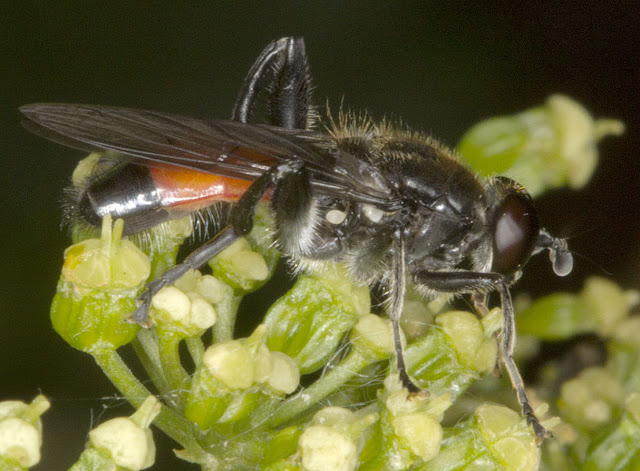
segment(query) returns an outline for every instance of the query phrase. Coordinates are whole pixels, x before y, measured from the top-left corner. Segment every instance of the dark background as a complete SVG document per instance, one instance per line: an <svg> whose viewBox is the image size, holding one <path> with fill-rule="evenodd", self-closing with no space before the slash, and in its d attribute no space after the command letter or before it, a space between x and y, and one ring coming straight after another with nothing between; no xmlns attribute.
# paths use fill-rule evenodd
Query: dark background
<svg viewBox="0 0 640 471"><path fill-rule="evenodd" d="M336 109L341 100L354 109L368 109L374 117L397 116L413 127L430 132L452 146L473 123L493 115L510 114L542 103L548 95L560 91L580 101L598 117L618 117L629 127L624 137L606 140L601 145L601 163L591 183L582 192L559 191L544 196L538 203L543 221L550 230L572 236L571 245L576 254L575 272L564 280L554 277L545 256L532 261L516 291L526 290L538 294L560 289L577 291L588 274L608 275L626 287L638 287L638 247L640 242L638 136L640 68L638 62L637 1L533 2L520 9L509 2L465 2L468 6L444 5L439 2L254 2L199 2L179 7L170 2L16 2L12 5L5 0L0 6L0 196L0 399L15 398L30 400L40 391L52 400L52 408L44 417L45 437L43 462L35 469L65 470L80 452L92 422L113 414L129 414L131 409L111 397L115 392L89 357L66 346L50 328L48 314L67 238L59 229L59 196L81 154L34 137L21 129L17 106L33 102L78 102L155 109L202 117L228 118L240 82L256 56L269 41L287 35L304 36L316 86L316 103L323 105L327 97ZM167 442L163 442L154 469L191 469L187 464L176 465Z"/></svg>

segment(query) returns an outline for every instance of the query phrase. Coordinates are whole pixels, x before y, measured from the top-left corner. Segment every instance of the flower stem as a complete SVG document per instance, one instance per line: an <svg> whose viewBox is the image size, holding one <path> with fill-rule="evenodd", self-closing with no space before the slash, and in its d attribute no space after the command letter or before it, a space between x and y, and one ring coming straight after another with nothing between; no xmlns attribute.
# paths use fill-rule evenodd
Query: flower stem
<svg viewBox="0 0 640 471"><path fill-rule="evenodd" d="M161 368L158 355L157 346L151 337L151 333L145 329L141 329L136 337L131 344L139 360L155 386L161 394L168 395L171 390L171 388Z"/></svg>
<svg viewBox="0 0 640 471"><path fill-rule="evenodd" d="M151 394L134 375L115 350L111 349L103 349L92 352L93 357L105 374L134 407L139 408L147 397ZM206 453L193 437L197 435L193 425L170 409L163 405L159 415L155 418L154 424L170 437L188 450L192 456L206 458L209 462L213 458Z"/></svg>
<svg viewBox="0 0 640 471"><path fill-rule="evenodd" d="M169 331L158 331L157 340L158 338L158 347L161 365L170 386L174 392L177 392L177 396L184 399L189 388L190 382L190 376L184 369L180 361L179 352L179 347L180 337ZM181 400L182 404L185 401Z"/></svg>
<svg viewBox="0 0 640 471"><path fill-rule="evenodd" d="M198 337L190 337L185 340L186 344L193 361L196 366L201 362L205 349L202 339Z"/></svg>
<svg viewBox="0 0 640 471"><path fill-rule="evenodd" d="M267 424L271 427L276 427L286 422L309 407L314 405L335 391L353 377L360 371L371 363L376 360L369 356L364 355L358 350L352 350L350 354L332 370L308 388L304 389L294 396L279 404L279 408L275 411L257 410L254 414L255 422L260 423L265 416L263 414L268 413L270 417Z"/></svg>
<svg viewBox="0 0 640 471"><path fill-rule="evenodd" d="M213 328L214 343L219 343L231 340L233 339L234 329L237 313L242 297L242 296L235 296L231 287L225 285L225 294L222 300L214 305L218 317L216 323Z"/></svg>

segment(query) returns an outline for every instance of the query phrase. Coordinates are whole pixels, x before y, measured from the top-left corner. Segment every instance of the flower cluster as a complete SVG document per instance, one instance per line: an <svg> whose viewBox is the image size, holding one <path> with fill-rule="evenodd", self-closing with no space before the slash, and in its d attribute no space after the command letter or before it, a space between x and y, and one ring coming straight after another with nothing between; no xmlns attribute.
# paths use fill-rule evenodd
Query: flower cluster
<svg viewBox="0 0 640 471"><path fill-rule="evenodd" d="M72 470L112 469L139 470L153 465L155 450L149 426L152 422L179 445L177 456L206 470L260 469L265 471L382 470L571 470L575 469L630 470L640 467L640 319L628 315L639 296L603 279L590 279L581 294L558 293L525 305L521 303L517 329L529 337L521 357L534 355L541 341L561 341L586 332L597 334L607 345L607 364L586 369L554 390L561 366L551 364L537 390L537 396L551 405L538 403L538 416L550 408L563 419L549 418L543 422L556 435L539 448L534 433L520 414L502 403L514 406L509 384L491 377L499 361L496 337L501 330L502 313L496 308L480 319L473 313L451 309L442 301L425 302L410 290L404 307L405 360L410 374L424 392L412 395L402 388L396 372L390 322L372 312L369 288L354 284L339 265L300 275L289 291L272 304L247 337L234 336L242 297L262 287L272 275L278 257L271 236L269 211L259 208L253 232L209 261L210 275L193 270L152 298L148 330L127 321L147 280L157 277L174 263L178 248L192 230L184 220L164 224L158 241L142 250L122 236L122 222L104 218L101 239L82 240L68 249L51 312L53 327L71 346L91 355L116 387L138 410L129 418L119 418L100 424L89 434L88 446ZM472 128L459 145L460 152L482 172L505 172L519 179L535 193L563 183L576 188L585 184L596 162L595 142L606 134L621 132L622 124L609 120L594 120L578 105L565 97L553 96L546 105L512 117L495 118ZM39 461L40 415L49 406L42 397L30 404L0 402L0 468L22 470ZM148 376L136 377L119 354L119 347L130 344ZM491 397L489 402L473 400L463 393L474 386L474 397ZM531 171L536 176L527 182L521 176Z"/></svg>

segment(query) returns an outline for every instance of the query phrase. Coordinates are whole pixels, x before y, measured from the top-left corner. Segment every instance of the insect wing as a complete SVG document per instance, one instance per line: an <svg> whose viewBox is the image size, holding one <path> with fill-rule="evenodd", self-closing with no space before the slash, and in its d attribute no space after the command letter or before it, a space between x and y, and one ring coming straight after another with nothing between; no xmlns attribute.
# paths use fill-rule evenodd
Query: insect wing
<svg viewBox="0 0 640 471"><path fill-rule="evenodd" d="M110 150L136 158L184 167L208 173L253 181L270 167L281 161L301 159L313 174L313 187L343 196L347 194L357 200L376 203L384 202L387 196L383 189L362 185L360 176L342 171L350 156L344 156L337 162L334 156L319 149L328 137L315 132L284 129L223 120L207 121L159 112L101 106L62 104L32 104L19 108L27 119L24 124L27 129L50 140L85 151ZM372 168L366 168L368 174L377 172ZM360 169L368 164L359 161Z"/></svg>

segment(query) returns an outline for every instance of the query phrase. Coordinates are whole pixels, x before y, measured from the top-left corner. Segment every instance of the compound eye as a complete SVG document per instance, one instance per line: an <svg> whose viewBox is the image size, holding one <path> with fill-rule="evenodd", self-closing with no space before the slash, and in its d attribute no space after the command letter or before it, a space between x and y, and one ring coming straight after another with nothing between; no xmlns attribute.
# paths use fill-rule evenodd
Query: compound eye
<svg viewBox="0 0 640 471"><path fill-rule="evenodd" d="M507 275L519 270L530 258L539 234L538 218L529 196L525 193L514 191L507 194L497 214L496 219L493 244L493 260L492 271Z"/></svg>

